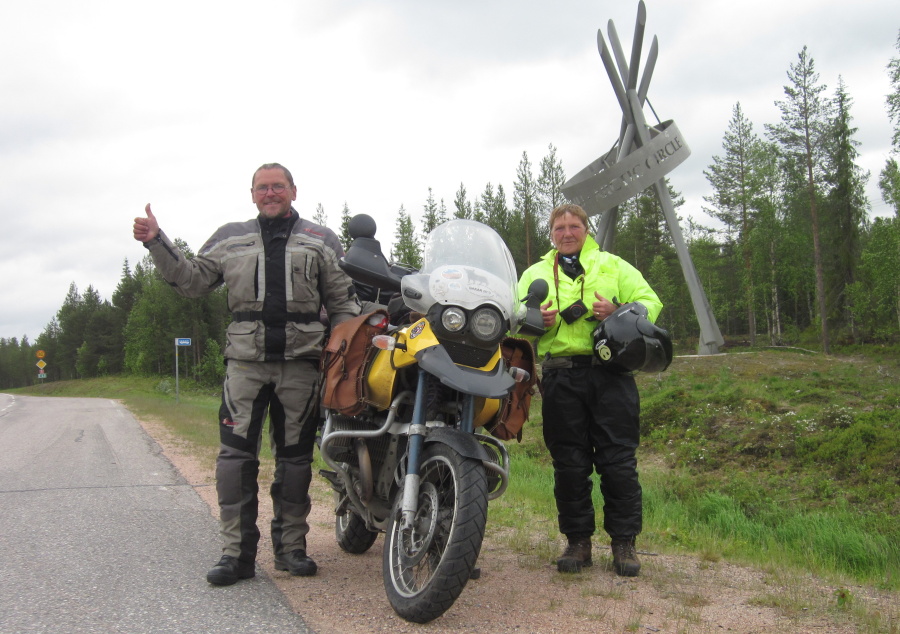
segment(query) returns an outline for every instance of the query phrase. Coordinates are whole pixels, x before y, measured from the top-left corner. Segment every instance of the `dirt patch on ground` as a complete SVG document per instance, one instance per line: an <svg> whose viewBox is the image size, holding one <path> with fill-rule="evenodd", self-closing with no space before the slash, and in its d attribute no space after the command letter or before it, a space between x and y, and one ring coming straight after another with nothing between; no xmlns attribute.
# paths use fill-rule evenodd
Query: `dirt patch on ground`
<svg viewBox="0 0 900 634"><path fill-rule="evenodd" d="M636 632L806 632L822 634L880 631L875 624L868 630L851 621L852 611L866 604L870 612L884 615L895 631L900 617L897 595L859 587L839 588L809 577L784 584L776 581L776 575L720 562L710 562L690 557L643 553L641 576L631 579L617 577L611 569L609 552L599 536L594 537L594 566L577 575L560 575L551 561L532 552L516 552L487 536L479 558L480 578L469 582L461 597L444 616L424 626L406 622L394 613L385 596L381 571L382 536L363 556L344 553L335 542L330 490L324 480L314 476L308 550L319 566L318 576L300 579L275 570L267 528L271 515L271 499L261 494L259 524L263 535L257 567L274 580L296 612L319 634L415 633L426 632L561 633ZM213 473L159 423L140 421L146 430L160 445L169 459L206 502L215 518L218 514ZM261 482L261 492L268 491L267 483Z"/></svg>

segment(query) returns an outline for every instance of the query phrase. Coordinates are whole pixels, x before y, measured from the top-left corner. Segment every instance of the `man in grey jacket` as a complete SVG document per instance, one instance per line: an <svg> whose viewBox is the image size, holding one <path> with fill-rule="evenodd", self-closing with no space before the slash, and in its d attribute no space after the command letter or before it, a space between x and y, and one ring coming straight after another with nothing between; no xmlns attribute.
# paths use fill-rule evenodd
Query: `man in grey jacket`
<svg viewBox="0 0 900 634"><path fill-rule="evenodd" d="M306 552L307 519L310 509L311 462L318 419L319 374L318 364L327 328L320 317L323 306L334 325L361 313L353 283L337 266L343 251L336 235L330 230L301 218L291 205L298 193L289 170L272 162L259 167L253 175L251 193L259 213L255 219L222 225L192 259L185 258L162 231L148 203L145 217L134 218L133 236L148 249L157 269L181 296L198 297L225 283L228 290L228 306L232 314L224 355L227 365L219 416L220 448L215 469L224 555L207 574L208 583L226 586L255 575L255 560L260 533L257 526L259 454L265 417L270 416L269 433L276 464L271 491L274 515L271 526L276 568L300 577L314 575L318 567Z"/></svg>

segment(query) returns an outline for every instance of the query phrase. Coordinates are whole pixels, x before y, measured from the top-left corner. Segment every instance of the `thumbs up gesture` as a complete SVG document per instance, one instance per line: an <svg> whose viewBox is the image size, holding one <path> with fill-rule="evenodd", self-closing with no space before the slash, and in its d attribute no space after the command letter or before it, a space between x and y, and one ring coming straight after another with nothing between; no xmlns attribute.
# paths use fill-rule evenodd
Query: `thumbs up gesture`
<svg viewBox="0 0 900 634"><path fill-rule="evenodd" d="M157 220L151 210L149 202L145 208L146 217L137 217L134 219L133 232L134 239L143 243L149 242L157 237L159 233L159 226Z"/></svg>
<svg viewBox="0 0 900 634"><path fill-rule="evenodd" d="M616 304L607 299L595 291L594 293L597 301L593 302L592 307L593 313L596 318L601 321L610 315L616 308Z"/></svg>

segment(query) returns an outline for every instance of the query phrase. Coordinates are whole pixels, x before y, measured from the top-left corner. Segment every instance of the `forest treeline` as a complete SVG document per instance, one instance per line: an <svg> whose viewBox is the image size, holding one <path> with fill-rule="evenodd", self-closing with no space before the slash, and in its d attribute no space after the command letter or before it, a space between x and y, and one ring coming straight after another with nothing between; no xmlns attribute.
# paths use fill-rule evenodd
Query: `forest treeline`
<svg viewBox="0 0 900 634"><path fill-rule="evenodd" d="M682 226L693 262L722 333L728 342L755 345L804 344L829 352L833 343L893 342L900 338L900 58L900 53L886 64L892 90L886 97L886 109L893 126L892 152L877 178L882 197L894 214L872 219L865 191L871 175L860 168L849 86L839 76L834 91L821 82L812 57L804 46L789 69L782 99L775 100L782 117L757 129L737 102L723 137L722 150L704 172L711 187L703 210L721 223L714 229L689 220ZM25 337L0 338L0 389L37 383L36 351L44 350L47 382L120 373L170 375L175 372L175 337L191 337L192 345L179 351L180 372L202 383L216 386L222 378L224 335L230 317L224 288L201 299L182 299L163 281L147 256L132 268L126 260L113 298L103 299L91 285L81 292L73 281L57 314L33 343ZM503 185L488 183L475 194L462 183L449 206L428 188L421 214L399 207L390 254L392 260L419 266L423 240L434 227L450 218L471 218L492 226L508 244L520 273L550 248L547 221L550 209L565 201L560 190L567 176L552 144L536 166L523 151L510 197ZM659 321L683 349L696 344L699 328L684 277L657 198L650 189L619 207L614 251L639 268L666 304ZM336 230L346 248L351 208L345 202L336 227L319 204L311 219ZM677 209L683 204L680 194L669 187ZM178 239L177 246L190 258L190 246Z"/></svg>

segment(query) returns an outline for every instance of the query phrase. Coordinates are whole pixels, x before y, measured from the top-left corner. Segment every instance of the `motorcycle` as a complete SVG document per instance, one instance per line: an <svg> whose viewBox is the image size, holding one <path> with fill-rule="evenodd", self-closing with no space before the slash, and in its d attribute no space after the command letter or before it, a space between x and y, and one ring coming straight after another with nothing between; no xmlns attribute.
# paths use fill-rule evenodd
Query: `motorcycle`
<svg viewBox="0 0 900 634"><path fill-rule="evenodd" d="M339 266L360 286L394 296L386 309L366 317L382 334L374 335L359 378L360 402L351 415L326 407L319 453L329 468L320 471L334 489L337 543L345 553L366 553L384 532L382 576L388 599L395 612L408 621L426 623L442 615L458 599L468 580L480 574L476 564L485 530L488 502L501 496L509 484L509 454L502 441L484 432L498 416L517 383L531 379L528 370L508 366L501 354L501 343L516 334L540 336L544 331L539 305L548 293L547 282L537 281L522 300L517 299L515 266L510 252L498 234L484 224L464 219L451 220L432 230L424 247L424 261L420 270L389 263L383 255L372 218L361 214L351 219L348 229L353 241Z"/></svg>

